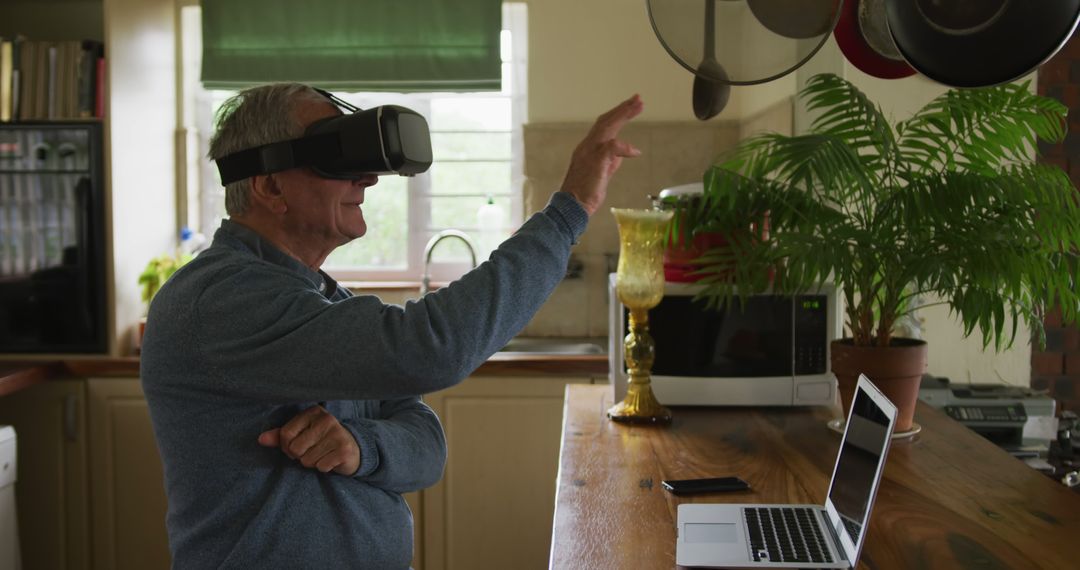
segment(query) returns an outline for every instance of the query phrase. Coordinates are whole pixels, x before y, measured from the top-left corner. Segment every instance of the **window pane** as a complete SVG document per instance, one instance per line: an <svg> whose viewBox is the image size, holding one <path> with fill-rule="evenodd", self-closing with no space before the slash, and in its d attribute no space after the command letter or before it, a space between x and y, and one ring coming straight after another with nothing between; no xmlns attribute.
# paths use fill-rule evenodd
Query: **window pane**
<svg viewBox="0 0 1080 570"><path fill-rule="evenodd" d="M367 232L364 236L338 248L327 258L326 265L332 267L357 266L387 269L405 267L407 263L407 248L408 244L407 227L407 214L408 202L407 179L397 176L385 176L380 178L376 186L366 189L364 202L362 208L367 226Z"/></svg>
<svg viewBox="0 0 1080 570"><path fill-rule="evenodd" d="M492 133L432 133L431 138L435 161L468 159L493 160L502 160L509 161L511 157L511 133L490 132Z"/></svg>
<svg viewBox="0 0 1080 570"><path fill-rule="evenodd" d="M431 129L435 131L454 130L511 131L511 100L507 97L458 97L456 98L436 98L431 101Z"/></svg>
<svg viewBox="0 0 1080 570"><path fill-rule="evenodd" d="M474 197L433 197L431 201L432 227L439 229L451 228L470 230L477 228L477 215L479 208L487 202L486 197L478 196Z"/></svg>
<svg viewBox="0 0 1080 570"><path fill-rule="evenodd" d="M431 167L432 185L431 194L476 194L480 195L495 194L503 194L511 192L512 179L510 161L504 162L484 162L436 163Z"/></svg>

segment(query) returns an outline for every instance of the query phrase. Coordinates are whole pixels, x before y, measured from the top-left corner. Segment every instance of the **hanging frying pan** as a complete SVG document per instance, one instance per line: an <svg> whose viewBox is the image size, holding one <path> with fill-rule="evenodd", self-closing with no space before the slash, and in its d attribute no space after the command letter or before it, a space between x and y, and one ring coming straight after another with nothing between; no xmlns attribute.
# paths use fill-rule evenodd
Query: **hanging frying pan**
<svg viewBox="0 0 1080 570"><path fill-rule="evenodd" d="M1031 72L1055 54L1068 40L1075 30L1080 19L1080 0L884 0L889 29L895 44L906 61L920 73L938 82L955 87L978 87L994 85L1014 80Z"/></svg>
<svg viewBox="0 0 1080 570"><path fill-rule="evenodd" d="M787 38L800 39L809 39L819 37L829 32L835 24L836 11L841 0L745 0L757 21L774 33Z"/></svg>
<svg viewBox="0 0 1080 570"><path fill-rule="evenodd" d="M914 75L917 71L904 60L889 35L884 0L845 0L840 12L839 20L833 32L838 45L845 58L859 70L871 76L883 79L896 79Z"/></svg>

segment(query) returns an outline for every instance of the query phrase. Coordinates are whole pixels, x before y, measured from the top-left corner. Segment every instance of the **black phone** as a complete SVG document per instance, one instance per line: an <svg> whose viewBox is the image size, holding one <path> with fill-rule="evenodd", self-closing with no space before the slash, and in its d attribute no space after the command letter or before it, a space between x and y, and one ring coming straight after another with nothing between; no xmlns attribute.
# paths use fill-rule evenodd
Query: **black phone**
<svg viewBox="0 0 1080 570"><path fill-rule="evenodd" d="M747 482L738 477L726 477L678 480L662 480L662 486L673 494L678 495L712 492L726 492L747 490L751 487Z"/></svg>

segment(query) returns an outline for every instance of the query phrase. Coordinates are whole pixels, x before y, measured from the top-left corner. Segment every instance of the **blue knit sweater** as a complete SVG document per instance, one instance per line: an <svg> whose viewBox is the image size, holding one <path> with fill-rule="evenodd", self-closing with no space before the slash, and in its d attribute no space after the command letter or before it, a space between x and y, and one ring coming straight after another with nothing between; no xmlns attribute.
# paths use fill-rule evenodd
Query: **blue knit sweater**
<svg viewBox="0 0 1080 570"><path fill-rule="evenodd" d="M407 568L412 555L413 530L411 513L401 494L431 486L441 477L447 449L439 420L418 396L458 384L523 328L564 276L570 249L587 225L587 214L571 195L560 192L483 263L449 286L402 306L384 304L375 296L353 296L322 272L313 271L240 224L224 221L211 246L174 275L159 292L150 307L140 371L164 468L168 504L167 526L174 568ZM260 447L257 436L320 401L354 435L361 451L360 468L350 477L305 468L275 448Z"/></svg>

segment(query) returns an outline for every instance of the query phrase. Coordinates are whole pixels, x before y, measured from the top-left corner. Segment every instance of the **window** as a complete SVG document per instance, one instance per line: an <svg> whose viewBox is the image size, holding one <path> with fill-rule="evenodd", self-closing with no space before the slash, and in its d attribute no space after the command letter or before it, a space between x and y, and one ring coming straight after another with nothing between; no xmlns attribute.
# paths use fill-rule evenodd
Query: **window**
<svg viewBox="0 0 1080 570"><path fill-rule="evenodd" d="M439 230L456 229L466 232L479 245L478 263L521 223L523 177L521 128L526 118L526 5L522 3L503 4L503 29L501 39L502 87L499 92L467 93L334 93L362 109L385 104L403 105L424 115L431 129L434 163L428 172L414 177L385 176L365 193L364 214L368 224L368 234L333 252L323 267L337 279L351 281L416 281L422 276L424 247ZM214 164L206 159L216 109L234 92L203 89L198 81L201 54L199 6L183 6L181 14L183 41L185 154L187 167L180 178L187 195L180 202L189 226L210 237L225 216L224 193ZM430 269L432 280L455 279L469 268L469 251L459 240L445 240L434 253ZM501 216L497 227L478 223L478 211L491 201Z"/></svg>

